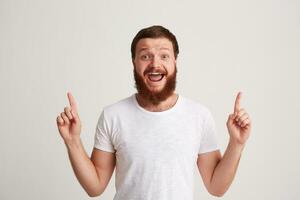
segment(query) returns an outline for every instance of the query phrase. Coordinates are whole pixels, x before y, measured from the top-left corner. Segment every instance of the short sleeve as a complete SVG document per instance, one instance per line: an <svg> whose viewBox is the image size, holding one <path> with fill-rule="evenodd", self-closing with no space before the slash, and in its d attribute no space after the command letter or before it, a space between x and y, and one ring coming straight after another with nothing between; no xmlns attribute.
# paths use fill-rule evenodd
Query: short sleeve
<svg viewBox="0 0 300 200"><path fill-rule="evenodd" d="M94 147L101 150L111 152L115 152L112 142L111 137L111 132L108 125L104 115L104 109L101 113L97 123L94 140Z"/></svg>
<svg viewBox="0 0 300 200"><path fill-rule="evenodd" d="M199 154L214 151L219 149L216 127L215 122L210 111L208 109L208 112L206 113L203 125L203 130L198 153Z"/></svg>

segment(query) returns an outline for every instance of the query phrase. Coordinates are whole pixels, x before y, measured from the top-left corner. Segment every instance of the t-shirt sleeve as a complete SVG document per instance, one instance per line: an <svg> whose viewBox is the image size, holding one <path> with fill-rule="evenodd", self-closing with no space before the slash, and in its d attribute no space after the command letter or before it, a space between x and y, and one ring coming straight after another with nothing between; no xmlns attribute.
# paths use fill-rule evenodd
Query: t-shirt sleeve
<svg viewBox="0 0 300 200"><path fill-rule="evenodd" d="M198 154L214 151L219 149L219 145L218 143L216 127L215 122L212 115L209 109L205 117L203 125L203 130L199 149Z"/></svg>
<svg viewBox="0 0 300 200"><path fill-rule="evenodd" d="M115 152L115 150L112 143L111 136L111 131L108 129L110 128L105 118L104 111L104 109L101 113L97 123L94 140L94 147L101 150L111 152Z"/></svg>

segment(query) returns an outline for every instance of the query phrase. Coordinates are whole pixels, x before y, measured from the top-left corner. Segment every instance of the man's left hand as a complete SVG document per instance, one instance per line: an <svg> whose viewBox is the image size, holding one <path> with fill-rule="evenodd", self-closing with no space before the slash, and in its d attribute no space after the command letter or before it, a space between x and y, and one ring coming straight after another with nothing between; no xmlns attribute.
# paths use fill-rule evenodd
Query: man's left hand
<svg viewBox="0 0 300 200"><path fill-rule="evenodd" d="M245 109L241 108L240 105L241 93L240 91L237 95L235 102L234 109L234 113L229 115L227 122L227 127L230 137L231 142L233 142L239 145L244 145L246 142L250 134L251 130L251 121L249 116Z"/></svg>

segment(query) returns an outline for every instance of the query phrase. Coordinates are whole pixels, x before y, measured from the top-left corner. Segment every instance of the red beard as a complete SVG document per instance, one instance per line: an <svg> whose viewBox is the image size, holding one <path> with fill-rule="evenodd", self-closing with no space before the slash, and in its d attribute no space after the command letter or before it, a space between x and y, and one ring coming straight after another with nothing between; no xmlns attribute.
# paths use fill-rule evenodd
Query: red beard
<svg viewBox="0 0 300 200"><path fill-rule="evenodd" d="M175 90L176 86L176 82L177 68L175 64L175 69L174 73L169 76L166 73L167 80L162 90L158 92L156 92L150 91L144 81L142 76L140 76L136 71L134 66L134 70L135 88L137 89L138 93L142 98L147 100L153 104L153 105L157 105L161 102L165 100L173 94Z"/></svg>

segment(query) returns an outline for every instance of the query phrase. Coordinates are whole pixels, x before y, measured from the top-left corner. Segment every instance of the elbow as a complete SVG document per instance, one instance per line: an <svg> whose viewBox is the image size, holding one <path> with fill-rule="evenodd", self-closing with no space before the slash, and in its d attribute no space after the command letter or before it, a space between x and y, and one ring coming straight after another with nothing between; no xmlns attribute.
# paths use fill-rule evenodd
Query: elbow
<svg viewBox="0 0 300 200"><path fill-rule="evenodd" d="M85 191L88 195L90 197L96 197L101 196L105 189L102 184L90 184L89 187L83 187Z"/></svg>
<svg viewBox="0 0 300 200"><path fill-rule="evenodd" d="M91 197L97 197L101 195L97 194L94 194L88 193L88 196Z"/></svg>
<svg viewBox="0 0 300 200"><path fill-rule="evenodd" d="M97 197L101 195L103 193L97 192L87 192L88 196L91 197Z"/></svg>
<svg viewBox="0 0 300 200"><path fill-rule="evenodd" d="M86 191L89 197L96 197L100 196L103 192L104 191L98 190L96 191Z"/></svg>
<svg viewBox="0 0 300 200"><path fill-rule="evenodd" d="M226 192L226 190L211 190L207 192L211 193L210 194L216 197L223 197Z"/></svg>
<svg viewBox="0 0 300 200"><path fill-rule="evenodd" d="M224 192L225 193L218 192L220 193L214 192L210 192L210 194L216 197L221 197L226 193Z"/></svg>

